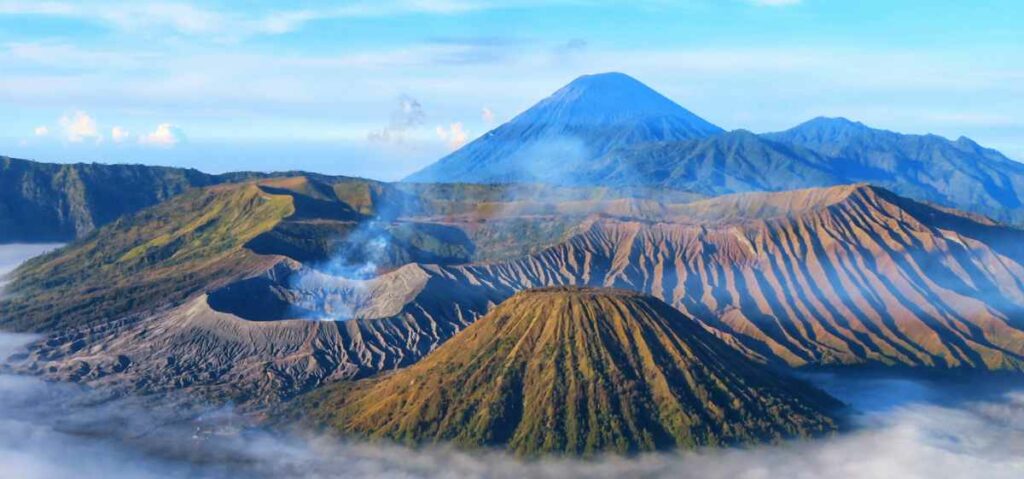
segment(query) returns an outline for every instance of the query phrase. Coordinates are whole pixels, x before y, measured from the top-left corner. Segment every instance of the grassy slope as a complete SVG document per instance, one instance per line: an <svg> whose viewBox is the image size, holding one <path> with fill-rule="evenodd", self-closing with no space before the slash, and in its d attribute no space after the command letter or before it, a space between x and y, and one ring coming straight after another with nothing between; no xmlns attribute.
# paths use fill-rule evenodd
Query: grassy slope
<svg viewBox="0 0 1024 479"><path fill-rule="evenodd" d="M329 387L311 394L301 404L315 422L328 423L341 432L411 443L451 441L464 446L506 446L519 454L622 452L750 442L821 433L837 427L827 411L836 405L831 398L809 387L777 375L749 361L666 304L634 293L559 288L519 293L415 365L380 378Z"/></svg>
<svg viewBox="0 0 1024 479"><path fill-rule="evenodd" d="M469 261L487 255L515 254L526 246L554 243L580 219L541 223L533 219L500 221L477 218L456 228L430 219L422 221L395 218L476 208L475 199L505 200L522 196L521 187L459 185L396 186L360 179L308 175L275 178L189 190L161 204L117 220L62 249L31 261L15 272L0 308L0 327L29 331L48 331L118 319L136 313L182 303L187 297L216 287L233 278L258 270L267 259L253 254L282 255L316 265L350 248L345 244L350 234L359 231L361 244L378 236L387 237L390 248L382 267L387 268L414 261L448 263ZM559 195L580 198L608 193L536 187ZM374 218L385 221L369 229L359 226ZM359 247L351 252L353 262L363 261Z"/></svg>
<svg viewBox="0 0 1024 479"><path fill-rule="evenodd" d="M260 259L240 247L247 241L268 230L294 211L291 197L267 194L253 183L193 190L160 205L118 220L70 246L30 261L17 270L15 280L8 288L9 297L0 304L0 324L9 329L40 331L87 324L101 320L117 318L164 304L176 303L216 282L224 281L250 270Z"/></svg>
<svg viewBox="0 0 1024 479"><path fill-rule="evenodd" d="M50 164L0 157L0 242L23 241L66 241L84 236L95 229L111 222L123 215L130 214L170 198L194 187L208 186L246 175L238 174L217 176L205 174L195 170L136 165L68 164Z"/></svg>

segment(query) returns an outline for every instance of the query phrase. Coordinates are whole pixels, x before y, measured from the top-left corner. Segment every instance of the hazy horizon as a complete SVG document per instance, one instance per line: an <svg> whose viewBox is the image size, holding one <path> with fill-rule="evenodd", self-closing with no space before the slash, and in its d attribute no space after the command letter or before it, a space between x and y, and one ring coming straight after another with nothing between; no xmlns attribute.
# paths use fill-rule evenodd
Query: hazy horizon
<svg viewBox="0 0 1024 479"><path fill-rule="evenodd" d="M1024 16L1022 4L1006 0L971 6L957 2L862 2L850 7L812 0L754 0L666 2L501 2L454 0L328 3L308 0L284 9L271 3L191 2L120 5L92 0L83 2L0 1L0 86L0 154L48 162L140 163L198 168L207 171L299 169L388 180L398 180L502 123L581 74L611 71L629 73L707 120L729 130L780 131L817 116L843 116L879 128L915 134L933 133L954 139L962 135L1024 161L1024 100L1020 22Z"/></svg>

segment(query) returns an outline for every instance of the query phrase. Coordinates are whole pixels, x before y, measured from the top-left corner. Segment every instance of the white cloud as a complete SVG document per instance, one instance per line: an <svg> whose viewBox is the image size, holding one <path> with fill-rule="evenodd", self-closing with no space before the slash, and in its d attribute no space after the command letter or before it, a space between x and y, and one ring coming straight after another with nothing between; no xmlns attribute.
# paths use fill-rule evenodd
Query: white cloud
<svg viewBox="0 0 1024 479"><path fill-rule="evenodd" d="M77 9L69 2L21 0L8 1L0 2L0 14L15 15L23 14L38 15L72 15Z"/></svg>
<svg viewBox="0 0 1024 479"><path fill-rule="evenodd" d="M93 140L98 142L102 139L97 126L95 119L83 111L75 111L61 117L58 122L61 126L66 140L72 142L81 142L85 140Z"/></svg>
<svg viewBox="0 0 1024 479"><path fill-rule="evenodd" d="M119 126L114 126L111 130L111 138L113 142L117 143L121 143L128 140L130 133L127 129Z"/></svg>
<svg viewBox="0 0 1024 479"><path fill-rule="evenodd" d="M333 437L254 428L236 429L250 422L228 409L181 408L174 394L153 398L118 397L70 384L44 382L35 377L0 374L0 471L11 471L19 478L127 477L140 478L191 477L201 478L252 477L338 478L359 477L445 478L450 477L538 477L568 479L633 477L699 479L763 479L780 477L793 479L954 478L1019 479L1024 465L1024 397L1014 393L982 399L953 398L980 390L957 382L943 387L938 381L921 381L907 386L950 406L933 406L905 398L907 388L893 387L888 381L869 391L857 380L837 385L872 402L896 401L892 407L855 418L857 429L828 438L789 441L771 445L636 455L632 457L598 456L582 460L555 458L528 461L496 451L463 452L450 447L433 446L411 449L379 442L340 441ZM19 352L23 344L40 338L0 333L0 357ZM1012 385L1002 384L998 390L1012 390ZM1006 378L995 378L992 382L1009 383Z"/></svg>
<svg viewBox="0 0 1024 479"><path fill-rule="evenodd" d="M494 123L495 119L495 115L492 109L488 107L483 107L481 113L481 117L485 124L489 125Z"/></svg>
<svg viewBox="0 0 1024 479"><path fill-rule="evenodd" d="M747 0L751 3L761 6L777 7L797 5L803 0Z"/></svg>
<svg viewBox="0 0 1024 479"><path fill-rule="evenodd" d="M1024 74L1016 52L996 49L982 56L969 49L908 49L897 44L889 48L867 50L846 45L813 46L718 46L642 49L627 47L589 48L577 53L571 63L551 53L551 44L532 43L501 52L500 61L438 62L465 54L463 45L420 42L320 52L297 50L284 55L242 48L205 48L175 36L174 50L153 42L138 41L138 47L66 43L32 38L19 45L0 45L0 102L30 111L62 110L70 105L89 105L89 110L118 121L117 115L148 115L152 122L172 117L211 138L292 138L291 129L318 132L353 131L361 143L370 131L385 128L388 114L379 111L401 92L412 92L429 107L432 119L461 118L474 130L479 121L464 114L480 115L482 104L500 113L499 118L510 118L581 73L610 70L626 71L696 113L724 127L768 131L784 129L817 115L848 116L882 128L915 133L929 131L951 137L966 135L985 145L1021 152L1022 129L995 118L955 118L972 112L1011 117L1024 106ZM407 132L407 143L416 137L443 149L434 132L435 121L427 120L426 127ZM943 122L926 123L911 113L932 108L948 113ZM231 128L228 118L249 117L252 127L243 132ZM50 125L52 137L60 137L59 126ZM110 123L104 123L103 134L108 136ZM23 124L18 129L26 131L35 124Z"/></svg>
<svg viewBox="0 0 1024 479"><path fill-rule="evenodd" d="M228 17L220 13L187 3L173 3L169 2L153 3L135 2L113 3L104 1L82 2L41 2L8 1L0 3L0 15L31 15L69 17L104 23L123 30L136 31L166 28L185 34L213 33L229 27Z"/></svg>
<svg viewBox="0 0 1024 479"><path fill-rule="evenodd" d="M539 2L523 1L509 2L470 0L408 0L374 1L357 0L343 5L297 10L271 10L246 13L209 8L202 3L176 2L114 2L103 0L74 2L60 1L0 1L0 15L33 15L77 18L106 24L122 30L134 32L148 32L167 30L186 35L205 35L224 38L237 38L255 35L277 35L301 29L306 23L319 20L378 17L411 14L448 15L498 8L511 8L534 5Z"/></svg>
<svg viewBox="0 0 1024 479"><path fill-rule="evenodd" d="M34 132L35 136L42 137L47 136L49 133L49 128L46 126L39 126L35 128L34 127Z"/></svg>
<svg viewBox="0 0 1024 479"><path fill-rule="evenodd" d="M439 139L446 142L451 149L457 149L464 145L468 140L469 134L464 128L462 122L456 122L449 125L447 129L442 126L437 126L435 131Z"/></svg>
<svg viewBox="0 0 1024 479"><path fill-rule="evenodd" d="M143 144L164 147L171 147L180 143L185 140L184 132L179 128L169 123L162 123L156 127L154 131L140 137L139 142Z"/></svg>

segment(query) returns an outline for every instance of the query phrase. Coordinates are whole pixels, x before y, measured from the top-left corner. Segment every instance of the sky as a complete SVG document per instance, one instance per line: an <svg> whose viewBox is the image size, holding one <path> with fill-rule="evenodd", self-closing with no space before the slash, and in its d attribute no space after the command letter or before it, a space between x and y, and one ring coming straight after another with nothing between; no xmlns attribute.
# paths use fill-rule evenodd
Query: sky
<svg viewBox="0 0 1024 479"><path fill-rule="evenodd" d="M908 133L933 133L953 138L964 135L1024 162L1024 2L1017 0L965 1L939 0L642 0L620 1L556 0L471 0L168 2L0 0L0 155L54 162L139 163L191 167L207 171L300 169L397 181L499 125L581 74L624 71L720 127L761 132L783 130L817 116L843 116L876 127Z"/></svg>

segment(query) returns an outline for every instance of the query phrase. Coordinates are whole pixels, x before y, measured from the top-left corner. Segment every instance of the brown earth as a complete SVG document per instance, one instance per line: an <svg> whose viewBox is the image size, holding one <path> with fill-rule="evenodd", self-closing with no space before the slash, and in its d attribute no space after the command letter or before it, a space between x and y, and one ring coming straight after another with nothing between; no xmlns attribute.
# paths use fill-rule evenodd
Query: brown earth
<svg viewBox="0 0 1024 479"><path fill-rule="evenodd" d="M797 436L812 436L836 430L838 424L832 415L841 404L818 390L758 365L707 332L700 324L653 297L616 289L557 287L519 292L414 365L376 378L322 388L295 405L307 419L331 426L342 433L410 443L451 442L467 447L502 446L521 454L593 454L608 451L623 453L663 449L771 441Z"/></svg>
<svg viewBox="0 0 1024 479"><path fill-rule="evenodd" d="M544 214L548 207L502 210L492 216L436 215L422 209L397 221L416 226L397 261L366 280L337 278L315 262L267 249L256 255L248 245L223 254L224 274L181 300L161 301L159 295L144 307L114 316L90 311L79 324L63 324L11 364L17 369L94 384L113 384L148 393L181 388L209 397L262 406L339 379L363 377L413 363L518 291L542 286L582 285L624 288L650 293L698 320L705 328L756 361L790 366L875 365L1021 371L1024 367L1024 287L1024 232L981 218L917 203L869 186L853 185L788 192L733 195L685 204L620 199L584 202L569 215ZM484 261L489 247L517 252L538 241L514 228L562 219L557 228L542 235L550 245L513 258ZM27 271L41 276L81 249L71 248L29 265ZM457 232L470 256L436 252ZM289 224L310 223L309 215L291 214L262 235L279 234ZM289 195L274 191L260 207L273 214L287 210L277 204ZM360 225L358 217L322 219L316 225ZM21 290L27 299L36 294L27 282ZM311 210L291 196L298 212ZM446 259L438 264L417 260L426 257ZM313 321L309 318L347 319L343 321ZM193 246L206 241L189 237ZM512 229L496 227L505 220Z"/></svg>

